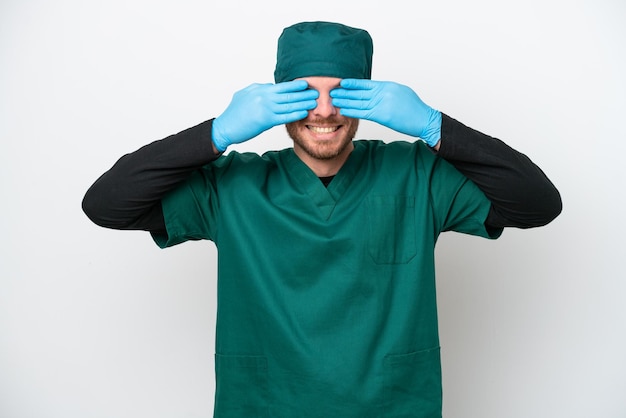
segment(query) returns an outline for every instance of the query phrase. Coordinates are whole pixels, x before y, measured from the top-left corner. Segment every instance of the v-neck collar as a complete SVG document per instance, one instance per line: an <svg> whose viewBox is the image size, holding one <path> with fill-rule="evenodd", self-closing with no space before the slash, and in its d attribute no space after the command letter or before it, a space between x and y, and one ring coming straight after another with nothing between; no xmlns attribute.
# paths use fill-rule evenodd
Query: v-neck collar
<svg viewBox="0 0 626 418"><path fill-rule="evenodd" d="M364 154L364 148L355 141L355 146L344 164L340 169L328 186L324 186L317 175L297 156L292 148L286 151L284 161L288 173L294 180L309 196L313 204L318 208L323 219L329 220L337 204L345 193L353 180Z"/></svg>

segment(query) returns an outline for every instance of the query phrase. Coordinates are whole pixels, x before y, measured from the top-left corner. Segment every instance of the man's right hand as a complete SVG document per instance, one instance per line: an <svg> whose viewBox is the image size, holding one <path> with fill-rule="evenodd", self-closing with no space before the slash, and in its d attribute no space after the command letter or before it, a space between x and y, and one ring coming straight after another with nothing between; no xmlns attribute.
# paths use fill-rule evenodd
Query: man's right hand
<svg viewBox="0 0 626 418"><path fill-rule="evenodd" d="M308 83L302 79L275 84L253 84L235 93L230 104L224 112L213 121L212 134L213 143L218 151L223 152L230 145L244 142L275 126L307 118L308 111L316 107L319 94L316 90L308 89Z"/></svg>

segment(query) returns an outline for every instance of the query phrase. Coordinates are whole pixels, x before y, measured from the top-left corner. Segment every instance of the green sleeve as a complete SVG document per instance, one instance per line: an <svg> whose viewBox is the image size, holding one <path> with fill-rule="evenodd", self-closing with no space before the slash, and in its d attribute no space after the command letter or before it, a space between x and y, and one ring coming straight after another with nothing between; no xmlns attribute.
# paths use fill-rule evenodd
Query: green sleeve
<svg viewBox="0 0 626 418"><path fill-rule="evenodd" d="M166 195L161 201L167 234L152 233L152 237L157 245L162 248L170 247L191 240L215 240L219 211L219 203L217 191L217 180L218 164L210 164L194 172L188 179Z"/></svg>
<svg viewBox="0 0 626 418"><path fill-rule="evenodd" d="M494 228L487 227L486 222L491 206L491 202L477 186L449 163L441 158L435 157L430 178L431 185L430 196L434 209L434 218L440 232L453 231L494 239L499 237L504 229Z"/></svg>

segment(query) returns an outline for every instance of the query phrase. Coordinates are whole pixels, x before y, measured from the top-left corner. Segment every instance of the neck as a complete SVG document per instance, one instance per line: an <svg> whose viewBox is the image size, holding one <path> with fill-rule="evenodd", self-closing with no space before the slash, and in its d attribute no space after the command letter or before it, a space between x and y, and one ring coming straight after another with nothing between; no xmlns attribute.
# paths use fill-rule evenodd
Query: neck
<svg viewBox="0 0 626 418"><path fill-rule="evenodd" d="M301 148L294 144L294 153L319 177L327 177L336 175L347 160L354 148L354 145L351 141L337 156L330 158L326 158L322 159L314 157Z"/></svg>

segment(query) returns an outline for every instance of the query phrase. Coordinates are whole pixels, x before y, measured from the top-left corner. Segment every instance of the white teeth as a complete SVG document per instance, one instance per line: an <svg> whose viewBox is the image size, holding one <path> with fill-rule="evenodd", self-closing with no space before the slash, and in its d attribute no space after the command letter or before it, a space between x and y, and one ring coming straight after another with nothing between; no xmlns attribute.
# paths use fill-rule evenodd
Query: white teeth
<svg viewBox="0 0 626 418"><path fill-rule="evenodd" d="M315 133L321 134L325 134L334 132L339 128L337 127L323 127L309 126L309 129L313 131Z"/></svg>

